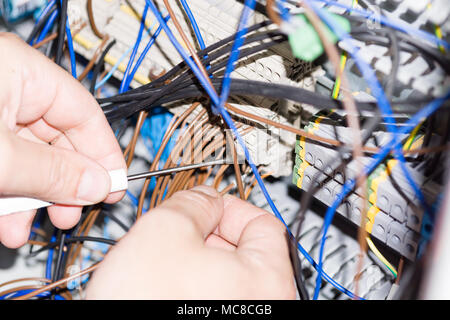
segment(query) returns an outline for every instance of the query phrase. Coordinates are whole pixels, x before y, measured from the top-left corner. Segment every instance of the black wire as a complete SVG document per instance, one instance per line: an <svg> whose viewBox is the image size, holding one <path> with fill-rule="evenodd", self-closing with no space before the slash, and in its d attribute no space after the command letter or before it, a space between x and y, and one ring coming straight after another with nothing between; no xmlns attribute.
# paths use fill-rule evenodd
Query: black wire
<svg viewBox="0 0 450 320"><path fill-rule="evenodd" d="M112 42L110 42L103 52L98 61L93 71L92 81L91 82L89 91L90 91L93 96L95 92L95 88L97 81L98 76L100 72L100 71L104 65L104 61L106 56L108 53L116 43L116 42L115 38Z"/></svg>
<svg viewBox="0 0 450 320"><path fill-rule="evenodd" d="M399 48L398 39L396 33L392 31L388 33L388 37L390 38L392 55L392 66L391 71L386 80L384 88L387 99L391 99L394 93L395 86L395 82L397 78L400 61L400 52Z"/></svg>
<svg viewBox="0 0 450 320"><path fill-rule="evenodd" d="M179 99L188 98L192 98L205 95L202 88L198 84L197 80L187 71L169 84L161 88L156 86L155 82L149 84L116 96L104 99L99 99L99 103L103 104L104 110L111 122L121 118L125 118L145 108L151 108L156 100L158 104L173 102ZM412 113L418 111L417 105L428 101L430 99L411 99L403 101L396 101L395 111L403 113ZM266 49L276 43L266 43L261 45L247 49L241 50L241 57L247 55ZM176 82L176 87L180 89L188 83L195 83L196 87L187 89L188 93L183 93L176 97L173 93L178 91L174 88ZM274 91L276 92L270 97L277 99L282 99L286 98L286 92L277 87ZM211 68L209 72L212 73L225 66L226 62L222 61ZM208 63L217 58L224 49L210 56L202 62ZM279 36L277 33L273 34L253 35L251 37L260 37L257 39ZM167 78L169 74L176 74L172 70L181 70L184 63L181 63L165 75ZM128 102L122 105L116 105L112 103L108 105L104 105L109 102L128 101ZM373 111L376 107L376 103L371 103L370 107L362 110ZM329 104L326 108L337 108L342 109L342 106L336 105L341 103L337 102L331 107ZM263 86L268 89L278 85L274 84L263 83ZM179 81L190 76L193 78L186 80L182 85ZM122 107L128 111L125 114L118 111ZM135 101L129 101L130 99L141 100L148 98L141 103ZM207 53L206 50L199 52L200 57ZM247 89L240 91L247 94L252 92ZM409 104L409 107L397 106L400 104ZM293 101L302 103L305 101L297 100L294 97ZM295 92L299 89L295 87L290 87ZM272 40L275 42L282 41L283 37L278 40ZM167 99L169 92L172 99ZM118 113L114 115L110 114L113 111ZM262 95L259 91L256 95ZM247 41L251 41L250 36ZM285 89L289 87L285 85ZM237 88L235 91L241 89ZM163 100L157 100L159 98Z"/></svg>
<svg viewBox="0 0 450 320"><path fill-rule="evenodd" d="M176 66L170 70L165 74L149 84L136 89L137 90L146 90L150 86L162 85L168 80L184 69L188 67L186 62L182 61ZM204 49L197 52L197 54L203 62L205 58L210 52L228 44L234 41L236 34L235 34L223 39L209 46ZM247 30L247 36L244 42L244 45L252 35L248 35L252 32L272 24L271 20L267 20L249 27Z"/></svg>
<svg viewBox="0 0 450 320"><path fill-rule="evenodd" d="M127 226L119 219L112 213L106 209L104 209L100 211L102 212L102 213L113 221L119 226L126 232L130 231L129 230L129 227Z"/></svg>
<svg viewBox="0 0 450 320"><path fill-rule="evenodd" d="M295 280L300 299L303 300L311 300L305 286L305 280L303 276L301 260L298 254L297 243L294 237L290 235L286 234L288 244L290 260L293 268Z"/></svg>
<svg viewBox="0 0 450 320"><path fill-rule="evenodd" d="M68 0L62 0L61 3L61 7L59 23L58 32L58 38L56 43L55 62L57 64L61 66L62 59L65 39L65 29L67 17L67 8Z"/></svg>
<svg viewBox="0 0 450 320"><path fill-rule="evenodd" d="M115 245L116 241L115 240L96 237L86 236L82 236L78 237L70 237L65 239L64 242L66 244L81 242L96 242L105 243L111 245ZM28 257L33 257L40 253L50 249L52 249L60 245L61 244L57 241L50 243L43 247L31 253Z"/></svg>
<svg viewBox="0 0 450 320"><path fill-rule="evenodd" d="M415 53L420 52L431 68L433 63L429 59L436 61L442 68L446 73L450 73L450 61L437 51L430 47L426 46L421 43L409 38L400 32L395 35L403 41L399 43L399 49L406 52ZM367 42L377 43L377 45L388 46L390 41L387 37L381 36L377 34L367 33L363 32L359 33L352 32L353 38ZM386 33L387 35L390 33Z"/></svg>
<svg viewBox="0 0 450 320"><path fill-rule="evenodd" d="M306 104L312 105L318 108L331 109L343 109L342 102L320 94L296 87L272 83L239 79L233 79L230 88L230 94L236 96L261 96L274 99L284 99ZM113 103L102 106L104 112L110 123L129 117L138 112L144 110L148 110L153 107L189 98L199 98L207 95L201 87L197 84L193 84L180 90L172 90L169 84L164 92L170 91L170 94L161 94L160 89L153 89L149 98L138 101L134 100L129 102L116 104ZM419 110L422 105L430 100L428 97L424 99L408 99L395 101L393 106L394 112L406 113L411 114ZM377 112L377 102L355 102L359 111L364 111ZM222 78L214 77L211 81L216 90L220 90ZM450 103L446 103L445 107L450 106Z"/></svg>
<svg viewBox="0 0 450 320"><path fill-rule="evenodd" d="M161 89L161 83L168 81L172 77L179 74L178 78L171 81L170 85L175 86L175 84L179 84L189 77L192 78L190 83L194 83L195 77L191 71L184 62L181 62L161 77L154 81L147 84L121 94L111 97L100 99L97 101L102 104L108 102L128 101L131 99L142 99L148 97L149 89ZM286 39L282 34L271 31L269 32L254 34L247 37L244 42L244 46L259 41L263 41L267 39L271 39L271 41L257 45L252 48L241 50L239 58L245 57L254 53L257 53L274 45L281 42ZM223 56L229 53L228 47L223 47L212 53L212 48L217 46L213 45L203 50L202 50L197 53L201 58L202 63L206 66L206 65ZM216 64L207 72L211 75L212 74L226 65L226 61L222 61ZM182 74L179 73L184 70Z"/></svg>
<svg viewBox="0 0 450 320"><path fill-rule="evenodd" d="M31 43L31 42L34 38L38 36L39 33L46 23L51 14L56 10L57 10L57 5L55 4L45 15L41 17L41 18L36 24L33 28L30 34L26 40L27 43Z"/></svg>
<svg viewBox="0 0 450 320"><path fill-rule="evenodd" d="M144 109L148 109L158 104L169 103L182 99L189 98L197 98L201 96L207 96L198 84L191 71L187 70L168 85L161 86L165 82L185 68L186 64L182 62L156 81L120 95L98 100L102 104L110 122L129 117L135 113ZM251 95L252 94L270 97L276 99L284 99L288 94L279 88L274 88L277 85L265 83L259 83L267 89L273 88L275 92L269 95L260 92L261 88L257 88L259 92L252 93L246 86L245 92L240 88L234 88L233 94ZM228 53L227 48L222 48L216 52L210 55L211 48L218 48L227 43L233 37L229 37L197 53L202 58L204 65L221 56L222 52ZM400 102L395 102L394 112L398 112L411 114L415 112L420 108L419 104L430 101L428 99L411 99ZM254 41L258 37L259 40L266 38L281 36L277 42L281 42L285 37L276 32L267 32L264 34L254 34L246 38L247 43ZM250 48L241 51L241 57L252 54L271 47L276 42L272 39L272 43L266 43ZM328 106L323 106L317 103L309 103L315 106L329 108L334 108L343 109L339 102L334 102L328 99ZM369 104L359 103L360 110L373 111L377 108L375 103ZM226 60L215 64L208 72L212 73L225 66ZM390 39L379 35L374 35L387 45L390 43L395 46ZM291 97L287 99L302 103L308 103L300 99L291 99ZM254 29L260 28L263 24L258 24ZM297 91L299 89L291 86L291 90ZM190 88L185 86L190 83L194 84ZM124 102L118 105L113 102ZM185 91L181 91L181 87L185 87ZM389 32L383 31L384 33L389 34ZM367 106L371 107L363 109ZM298 98L298 91L296 94Z"/></svg>
<svg viewBox="0 0 450 320"><path fill-rule="evenodd" d="M58 239L59 240L54 243L59 245L57 258L55 267L53 271L52 279L52 283L58 280L59 272L61 265L64 249L64 245L66 237L66 235L64 231L58 230Z"/></svg>

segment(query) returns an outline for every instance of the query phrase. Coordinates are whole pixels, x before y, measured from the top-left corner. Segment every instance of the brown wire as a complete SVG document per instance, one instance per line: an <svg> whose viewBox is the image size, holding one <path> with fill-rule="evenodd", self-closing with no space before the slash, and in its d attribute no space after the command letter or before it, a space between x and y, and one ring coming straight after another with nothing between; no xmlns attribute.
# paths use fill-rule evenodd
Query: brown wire
<svg viewBox="0 0 450 320"><path fill-rule="evenodd" d="M224 172L228 169L229 165L228 164L226 165L221 165L220 170L219 168L218 172L217 172L212 185L215 189L219 189L218 188L223 178L223 176Z"/></svg>
<svg viewBox="0 0 450 320"><path fill-rule="evenodd" d="M240 168L238 163L238 159L236 147L234 141L231 136L227 133L225 133L229 145L230 145L233 158L233 165L235 174L236 182L237 187L239 195L242 200L245 200L245 195Z"/></svg>
<svg viewBox="0 0 450 320"><path fill-rule="evenodd" d="M147 117L148 113L145 111L141 111L139 114L133 136L128 146L129 146L129 150L127 159L126 164L129 169L134 156L135 149L140 132L141 128L144 123L144 122Z"/></svg>
<svg viewBox="0 0 450 320"><path fill-rule="evenodd" d="M40 228L32 227L31 230L42 237L44 237L44 239L47 235L45 231Z"/></svg>
<svg viewBox="0 0 450 320"><path fill-rule="evenodd" d="M256 185L258 180L254 179L250 186L248 188L245 195L245 200L248 200L249 196L250 196L251 192ZM261 175L261 179L263 179L272 175L272 173L268 173Z"/></svg>
<svg viewBox="0 0 450 320"><path fill-rule="evenodd" d="M198 131L190 141L198 141L202 142L194 146L194 150L190 152L191 159L190 160L186 157L190 154L184 156L182 160L182 164L193 163L197 161L193 159L199 159L199 155L201 155L201 159L198 161L204 161L205 157L203 150L205 146L208 142L219 130L218 128L214 128L211 125L201 125L201 130ZM169 196L178 190L186 189L186 185L189 178L196 170L191 170L186 172L181 173L174 177L173 181L173 185L170 190ZM203 139L199 139L200 136ZM214 129L210 130L212 128Z"/></svg>
<svg viewBox="0 0 450 320"><path fill-rule="evenodd" d="M202 138L206 129L211 127L211 125L207 124L208 118L204 118L198 122L194 121L191 123L190 128L195 135L186 135L185 138L178 148L176 149L175 154L177 154L179 150L185 150L187 145L191 148L190 152L184 154L181 160L182 165L188 164L192 164L197 157L201 151L201 147L205 142ZM190 170L188 171L182 172L175 175L167 193L167 197L169 197L178 190L184 189L184 186L188 178L196 170ZM160 204L162 201L162 193L160 193L158 199L157 204ZM196 145L193 145L196 141L200 142ZM199 125L200 129L197 129ZM206 127L204 126L206 123Z"/></svg>
<svg viewBox="0 0 450 320"><path fill-rule="evenodd" d="M93 9L93 5L92 0L87 0L86 6L87 4L87 10L89 22L92 30L95 35L100 38L104 38L105 36L106 35L101 32L100 32L96 25L94 15Z"/></svg>
<svg viewBox="0 0 450 320"><path fill-rule="evenodd" d="M42 46L51 41L56 39L58 35L58 33L56 32L54 33L53 33L48 36L41 41L33 45L33 48L38 49ZM84 22L80 25L81 26L72 31L72 36L74 37L80 32L81 32L86 25L86 23Z"/></svg>
<svg viewBox="0 0 450 320"><path fill-rule="evenodd" d="M186 117L190 114L198 107L199 103L194 103L191 107L186 110L175 122L166 133L164 137L160 147L148 171L154 171L165 148L171 137L174 133L175 129L180 125L180 123L184 121ZM137 220L141 217L143 209L144 199L145 201L146 192L148 188L150 183L150 179L146 179L142 188L139 200L137 212ZM154 196L156 196L155 192L152 192L151 204L153 203ZM167 162L168 163L170 159L170 156Z"/></svg>
<svg viewBox="0 0 450 320"><path fill-rule="evenodd" d="M89 213L85 220L80 227L79 230L76 235L77 236L87 235L91 229L95 222L95 221L100 213L101 209L99 208L93 208ZM82 243L74 243L70 250L69 249L68 258L69 256L67 266L69 266L73 265L80 254L83 246Z"/></svg>
<svg viewBox="0 0 450 320"><path fill-rule="evenodd" d="M165 164L164 168L167 168L176 166L180 159L181 151L185 149L188 143L193 140L193 133L194 129L193 127L199 120L200 127L207 122L207 118L203 118L207 111L203 109L201 111L187 127L185 132L178 134L183 138L179 139L170 154L168 159ZM158 192L153 196L152 197L152 207L161 203L164 191L165 191L172 179L171 176L167 176L162 179L158 185L160 188L160 192ZM170 196L174 187L177 191L179 180L180 174L177 174L168 190L167 195ZM188 163L187 159L185 159L181 162ZM156 194L159 196L156 200ZM186 134L187 131L190 134Z"/></svg>
<svg viewBox="0 0 450 320"><path fill-rule="evenodd" d="M33 48L38 49L42 46L51 41L56 39L58 37L58 33L54 32L56 33L53 33L48 36L41 41L37 43L33 44Z"/></svg>
<svg viewBox="0 0 450 320"><path fill-rule="evenodd" d="M279 15L275 10L274 8L275 4L275 1L273 0L266 0L266 10L267 14L272 21L279 26L281 25L282 21Z"/></svg>
<svg viewBox="0 0 450 320"><path fill-rule="evenodd" d="M95 263L95 264L79 272L72 275L59 280L42 287L38 288L34 291L30 293L20 297L14 298L14 300L27 300L43 292L51 290L55 288L63 285L69 282L86 274L90 273L94 271L98 268L99 264L100 263Z"/></svg>
<svg viewBox="0 0 450 320"><path fill-rule="evenodd" d="M402 257L400 257L399 264L397 270L397 276L395 280L395 284L399 285L400 281L402 274L404 266L404 258Z"/></svg>
<svg viewBox="0 0 450 320"><path fill-rule="evenodd" d="M340 64L340 60L337 48L328 38L325 34L325 25L309 6L307 3L301 3L307 17L310 22L319 36L328 57L335 69L335 74L340 76L344 87L349 88L349 83L345 73L341 69ZM347 120L348 124L351 129L353 138L353 146L352 150L353 156L353 160L356 161L357 168L359 172L364 172L364 166L361 159L363 158L361 131L358 118L358 113L354 99L350 92L344 90L343 106L347 113ZM358 232L358 240L361 252L357 268L357 275L359 275L363 267L363 261L364 255L367 251L367 245L366 240L367 232L365 227L367 216L367 206L366 202L367 196L367 180L365 175L360 175L356 182L358 188L362 189L362 211L360 225ZM358 295L359 276L357 276L355 281L355 294Z"/></svg>
<svg viewBox="0 0 450 320"><path fill-rule="evenodd" d="M165 164L163 168L168 168L177 163L179 160L175 161L175 155L178 154L178 160L179 158L179 150L184 148L185 142L183 141L187 141L190 136L191 138L192 134L191 126L207 112L203 109L195 116L193 121L189 125L185 127L188 117L195 109L191 110L188 110L183 113L182 118L177 124L178 126L182 119L181 130L178 135L178 138L174 147L170 153L168 159ZM157 181L156 190L165 190L170 180L170 175L165 177L160 177ZM161 194L157 192L152 195L151 200L151 208L161 201ZM187 132L189 133L189 137L188 137L186 133ZM156 199L156 195L160 196ZM159 158L156 160L159 161Z"/></svg>
<svg viewBox="0 0 450 320"><path fill-rule="evenodd" d="M163 0L167 10L173 22L175 27L182 38L189 52L197 65L200 69L202 73L208 81L214 91L214 87L211 82L207 72L202 63L196 51L191 44L187 36L183 30L168 0ZM230 144L232 147L234 166L236 178L236 181L238 188L239 193L241 198L244 199L245 196L242 182L242 178L237 160L237 155L234 140Z"/></svg>
<svg viewBox="0 0 450 320"><path fill-rule="evenodd" d="M49 243L42 241L33 240L29 240L28 239L27 244L32 245L45 246Z"/></svg>
<svg viewBox="0 0 450 320"><path fill-rule="evenodd" d="M234 187L235 189L235 185L236 184L232 183L226 187L221 191L219 193L223 196L233 189Z"/></svg>
<svg viewBox="0 0 450 320"><path fill-rule="evenodd" d="M9 281L5 282L0 284L0 288L3 287L13 284L21 282L35 281L38 282L51 283L51 279L32 277L28 277L30 278L22 278ZM3 295L3 291L0 295L1 296Z"/></svg>
<svg viewBox="0 0 450 320"><path fill-rule="evenodd" d="M98 48L96 50L94 54L86 66L81 74L79 75L78 80L78 81L82 82L94 66L97 60L97 59L100 55L102 50L106 44L109 39L109 36L105 36L102 41Z"/></svg>

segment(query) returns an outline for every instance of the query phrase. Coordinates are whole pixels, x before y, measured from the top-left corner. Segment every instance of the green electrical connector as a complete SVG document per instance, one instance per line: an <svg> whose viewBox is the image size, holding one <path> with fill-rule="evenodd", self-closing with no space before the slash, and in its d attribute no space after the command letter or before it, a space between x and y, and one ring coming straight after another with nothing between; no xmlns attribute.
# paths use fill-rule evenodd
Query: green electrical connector
<svg viewBox="0 0 450 320"><path fill-rule="evenodd" d="M321 55L325 51L319 36L304 14L300 14L294 18L299 26L295 31L288 35L288 39L294 56L305 61L313 61ZM345 17L330 13L330 14L341 27L349 33L351 29L350 23ZM326 36L332 43L336 43L338 39L336 35L325 25L324 31Z"/></svg>
<svg viewBox="0 0 450 320"><path fill-rule="evenodd" d="M300 166L303 162L303 158L302 160L299 154L297 154L295 158L295 166L300 167Z"/></svg>
<svg viewBox="0 0 450 320"><path fill-rule="evenodd" d="M297 172L295 167L294 166L294 171L292 177L292 183L297 186L298 181L300 178L299 174Z"/></svg>
<svg viewBox="0 0 450 320"><path fill-rule="evenodd" d="M301 145L300 147L300 142L301 141L297 140L295 146L295 152L296 154L300 154L300 153L302 149Z"/></svg>

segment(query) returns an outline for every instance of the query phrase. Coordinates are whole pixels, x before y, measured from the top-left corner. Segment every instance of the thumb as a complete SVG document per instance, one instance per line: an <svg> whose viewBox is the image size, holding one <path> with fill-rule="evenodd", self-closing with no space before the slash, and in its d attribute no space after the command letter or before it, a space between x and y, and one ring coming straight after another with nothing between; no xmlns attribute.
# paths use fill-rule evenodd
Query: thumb
<svg viewBox="0 0 450 320"><path fill-rule="evenodd" d="M179 191L173 194L170 198L166 200L158 207L157 212L154 216L169 219L172 226L182 228L176 231L178 235L191 235L195 238L199 239L203 243L206 238L213 232L218 225L223 215L223 198L214 188L203 185L199 185L189 190Z"/></svg>
<svg viewBox="0 0 450 320"><path fill-rule="evenodd" d="M2 150L2 158L0 162L0 195L10 195L31 197L60 204L73 205L86 205L100 202L106 198L110 190L110 179L106 170L96 162L76 152L43 144L34 143L17 136L10 131L4 129L0 136L0 150Z"/></svg>

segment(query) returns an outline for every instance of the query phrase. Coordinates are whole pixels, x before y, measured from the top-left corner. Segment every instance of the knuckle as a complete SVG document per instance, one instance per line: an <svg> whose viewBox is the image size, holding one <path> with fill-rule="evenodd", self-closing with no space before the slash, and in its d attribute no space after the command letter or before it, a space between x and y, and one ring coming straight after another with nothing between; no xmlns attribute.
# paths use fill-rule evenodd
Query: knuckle
<svg viewBox="0 0 450 320"><path fill-rule="evenodd" d="M70 188L69 181L73 180L75 183L79 180L71 174L73 170L71 170L69 162L64 158L63 154L58 152L53 152L51 159L51 163L48 167L49 169L48 173L48 177L43 185L42 192L48 196L46 197L52 198L59 197L63 193L70 192L72 188Z"/></svg>
<svg viewBox="0 0 450 320"><path fill-rule="evenodd" d="M173 197L177 200L182 201L187 205L195 205L195 207L206 213L210 212L215 206L215 202L213 198L199 192L191 190L184 190L175 193Z"/></svg>
<svg viewBox="0 0 450 320"><path fill-rule="evenodd" d="M14 162L14 157L13 144L9 138L9 134L7 132L3 132L5 128L0 128L0 149L2 153L2 159L0 162L0 195L4 194L9 182L8 182L11 177L11 167L13 160Z"/></svg>

